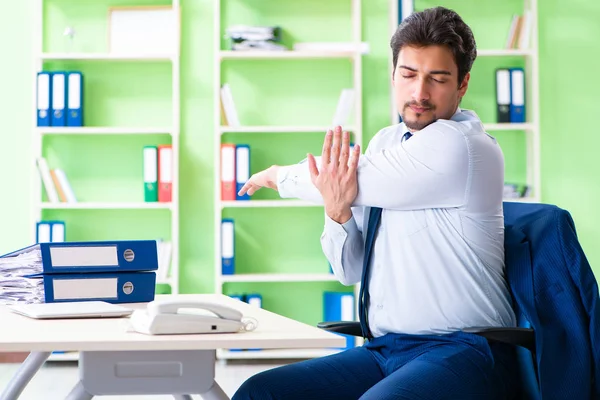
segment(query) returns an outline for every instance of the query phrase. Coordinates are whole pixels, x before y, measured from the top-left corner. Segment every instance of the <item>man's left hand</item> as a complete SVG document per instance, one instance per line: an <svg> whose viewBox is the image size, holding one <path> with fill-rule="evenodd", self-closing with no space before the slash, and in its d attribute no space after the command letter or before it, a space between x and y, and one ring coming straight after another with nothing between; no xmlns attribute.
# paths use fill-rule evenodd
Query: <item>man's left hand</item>
<svg viewBox="0 0 600 400"><path fill-rule="evenodd" d="M346 219L349 212L351 217L350 208L358 193L357 168L361 149L357 143L350 155L349 132L343 132L339 125L334 131L328 130L323 146L320 171L317 167L315 158L309 153L308 160L312 182L322 195L327 215L334 220Z"/></svg>

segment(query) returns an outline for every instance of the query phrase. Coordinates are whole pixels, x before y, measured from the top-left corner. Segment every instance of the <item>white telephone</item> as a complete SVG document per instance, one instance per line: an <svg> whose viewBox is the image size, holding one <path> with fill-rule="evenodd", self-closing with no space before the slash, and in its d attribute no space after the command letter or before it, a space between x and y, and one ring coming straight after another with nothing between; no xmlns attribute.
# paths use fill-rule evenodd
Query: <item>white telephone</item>
<svg viewBox="0 0 600 400"><path fill-rule="evenodd" d="M198 301L191 301L166 300L149 302L145 310L135 310L129 318L133 329L138 332L152 335L171 334L224 333L254 330L256 326L256 321L252 319L243 319L243 314L239 311L224 305Z"/></svg>

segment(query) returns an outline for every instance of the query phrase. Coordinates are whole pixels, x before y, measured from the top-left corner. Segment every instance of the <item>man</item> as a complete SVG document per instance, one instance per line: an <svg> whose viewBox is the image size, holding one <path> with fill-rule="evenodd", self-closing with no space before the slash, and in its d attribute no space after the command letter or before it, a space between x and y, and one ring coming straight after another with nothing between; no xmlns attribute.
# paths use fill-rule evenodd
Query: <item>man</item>
<svg viewBox="0 0 600 400"><path fill-rule="evenodd" d="M366 344L334 355L279 367L254 376L241 386L233 399L507 399L513 397L515 361L511 346L492 345L479 336L462 332L467 327L516 325L504 272L503 221L502 197L504 180L503 155L496 141L488 135L474 112L460 109L459 104L467 89L472 65L476 56L476 46L471 30L454 11L439 7L411 15L399 26L391 41L394 71L392 77L395 97L403 123L383 129L371 141L363 157L357 145L350 156L349 135L338 128L326 135L321 160L308 155L307 162L285 167L274 166L253 176L241 191L252 194L263 186L278 190L281 196L323 202L326 215L321 245L338 279L347 285L363 282L359 308Z"/></svg>

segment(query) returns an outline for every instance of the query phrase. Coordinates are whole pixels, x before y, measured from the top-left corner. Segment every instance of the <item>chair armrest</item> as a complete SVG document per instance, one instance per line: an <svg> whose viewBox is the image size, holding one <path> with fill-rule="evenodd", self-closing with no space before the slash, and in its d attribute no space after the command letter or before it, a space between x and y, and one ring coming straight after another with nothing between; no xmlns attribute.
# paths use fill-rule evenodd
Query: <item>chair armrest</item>
<svg viewBox="0 0 600 400"><path fill-rule="evenodd" d="M362 332L361 327L359 322L353 321L334 321L330 322L321 322L317 324L317 327L328 331L344 334L355 336L362 336Z"/></svg>
<svg viewBox="0 0 600 400"><path fill-rule="evenodd" d="M517 345L526 348L535 354L535 339L534 330L530 328L480 327L474 327L472 328L466 328L462 330L463 332L476 334L486 338L488 340L508 344ZM330 322L321 322L317 324L318 328L333 332L355 336L362 336L362 330L359 322L353 321L334 321Z"/></svg>
<svg viewBox="0 0 600 400"><path fill-rule="evenodd" d="M520 346L529 350L533 353L535 353L535 337L534 330L530 328L525 328L515 327L511 328L503 327L481 327L479 328L475 327L473 328L466 328L461 330L464 332L477 334L484 337L490 341L492 341Z"/></svg>

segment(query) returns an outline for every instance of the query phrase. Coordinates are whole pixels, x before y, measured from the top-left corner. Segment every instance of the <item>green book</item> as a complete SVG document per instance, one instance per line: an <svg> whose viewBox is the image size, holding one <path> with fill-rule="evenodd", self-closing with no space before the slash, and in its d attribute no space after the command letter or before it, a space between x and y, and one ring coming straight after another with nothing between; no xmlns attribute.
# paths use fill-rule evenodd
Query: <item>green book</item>
<svg viewBox="0 0 600 400"><path fill-rule="evenodd" d="M158 202L158 153L157 146L144 146L143 151L143 164L144 186L144 198L145 202Z"/></svg>

